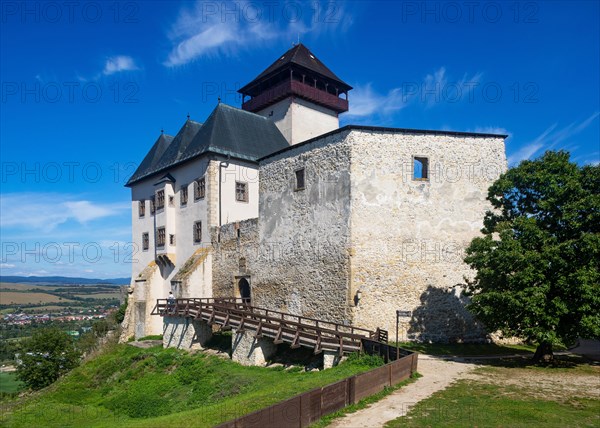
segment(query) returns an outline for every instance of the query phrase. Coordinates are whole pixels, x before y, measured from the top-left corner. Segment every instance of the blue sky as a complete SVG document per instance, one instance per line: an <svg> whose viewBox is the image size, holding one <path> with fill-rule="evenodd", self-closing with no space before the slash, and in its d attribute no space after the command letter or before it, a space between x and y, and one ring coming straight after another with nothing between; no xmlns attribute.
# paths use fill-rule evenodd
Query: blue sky
<svg viewBox="0 0 600 428"><path fill-rule="evenodd" d="M130 275L130 190L122 186L162 130L174 136L188 115L203 122L220 98L229 105L240 106L236 92L300 39L340 77L355 88L350 94L350 111L341 116L341 123L414 128L508 133L507 154L511 164L540 155L546 149L570 149L574 160L581 164L599 162L600 120L600 10L598 1L458 2L384 1L312 2L198 2L154 1L84 2L37 2L3 1L0 5L1 88L0 115L2 275L57 275L107 278Z"/></svg>

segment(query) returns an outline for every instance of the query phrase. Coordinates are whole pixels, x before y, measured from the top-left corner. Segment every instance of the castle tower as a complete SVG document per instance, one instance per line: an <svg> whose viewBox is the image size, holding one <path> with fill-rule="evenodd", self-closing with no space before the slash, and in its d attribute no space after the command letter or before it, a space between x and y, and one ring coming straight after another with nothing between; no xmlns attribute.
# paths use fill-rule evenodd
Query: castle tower
<svg viewBox="0 0 600 428"><path fill-rule="evenodd" d="M348 111L348 91L353 88L339 78L302 44L298 44L289 50L253 80L238 91L242 96L242 109L270 118L291 145L298 143L339 128L339 114Z"/></svg>

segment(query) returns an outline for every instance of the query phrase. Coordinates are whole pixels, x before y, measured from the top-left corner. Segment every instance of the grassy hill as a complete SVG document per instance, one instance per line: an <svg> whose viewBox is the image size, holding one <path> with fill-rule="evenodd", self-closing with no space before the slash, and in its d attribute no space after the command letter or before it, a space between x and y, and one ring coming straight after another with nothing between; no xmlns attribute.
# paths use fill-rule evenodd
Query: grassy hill
<svg viewBox="0 0 600 428"><path fill-rule="evenodd" d="M111 345L104 353L85 363L47 389L16 401L4 404L4 412L0 416L0 425L10 427L50 426L55 427L83 426L90 427L208 427L267 406L302 392L334 382L356 373L366 371L378 363L372 357L352 358L331 370L306 372L299 369L285 370L281 368L244 367L229 360L201 353L191 354L181 350L156 348L141 349L126 345Z"/></svg>

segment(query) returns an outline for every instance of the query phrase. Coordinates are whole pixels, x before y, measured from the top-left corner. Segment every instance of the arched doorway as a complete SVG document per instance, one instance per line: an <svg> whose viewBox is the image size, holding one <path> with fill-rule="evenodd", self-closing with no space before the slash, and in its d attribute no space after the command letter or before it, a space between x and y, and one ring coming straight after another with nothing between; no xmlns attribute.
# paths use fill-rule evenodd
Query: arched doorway
<svg viewBox="0 0 600 428"><path fill-rule="evenodd" d="M240 296L243 300L244 303L249 305L251 302L251 294L250 285L247 279L245 278L241 278L238 283L238 287L240 295Z"/></svg>

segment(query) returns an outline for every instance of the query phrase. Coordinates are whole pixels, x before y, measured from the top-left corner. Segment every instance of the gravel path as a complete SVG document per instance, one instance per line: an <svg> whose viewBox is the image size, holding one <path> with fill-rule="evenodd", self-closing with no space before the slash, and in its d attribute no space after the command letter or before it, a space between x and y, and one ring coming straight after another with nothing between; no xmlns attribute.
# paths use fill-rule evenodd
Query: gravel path
<svg viewBox="0 0 600 428"><path fill-rule="evenodd" d="M409 385L405 386L379 401L366 408L334 420L328 427L341 428L382 427L386 422L405 415L410 408L418 402L447 387L456 380L460 378L465 378L468 373L475 369L478 364L449 361L421 354L418 361L418 372L424 376Z"/></svg>

